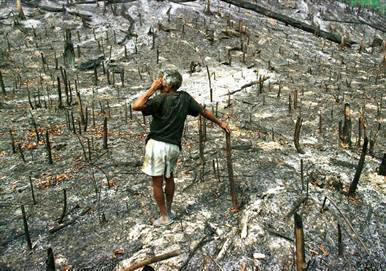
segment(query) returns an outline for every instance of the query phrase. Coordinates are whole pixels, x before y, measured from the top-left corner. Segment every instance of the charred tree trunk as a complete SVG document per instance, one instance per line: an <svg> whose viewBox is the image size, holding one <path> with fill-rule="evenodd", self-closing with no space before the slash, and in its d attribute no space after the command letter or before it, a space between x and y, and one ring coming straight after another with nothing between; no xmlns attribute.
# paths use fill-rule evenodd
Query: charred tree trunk
<svg viewBox="0 0 386 271"><path fill-rule="evenodd" d="M336 43L340 44L342 39L338 34L328 32L321 30L316 27L306 24L302 22L281 14L273 12L265 8L245 0L221 0L224 2L240 7L257 12L258 13L285 23L286 25L290 25L294 27L313 34L317 33L320 37L324 38ZM356 43L346 39L345 43L348 47Z"/></svg>
<svg viewBox="0 0 386 271"><path fill-rule="evenodd" d="M349 190L348 195L354 195L356 191L357 187L364 164L365 160L365 157L367 153L368 142L368 138L366 137L365 137L361 155L357 166L355 175L353 180L350 186Z"/></svg>
<svg viewBox="0 0 386 271"><path fill-rule="evenodd" d="M46 271L56 271L54 256L52 248L48 248L47 251L47 264Z"/></svg>

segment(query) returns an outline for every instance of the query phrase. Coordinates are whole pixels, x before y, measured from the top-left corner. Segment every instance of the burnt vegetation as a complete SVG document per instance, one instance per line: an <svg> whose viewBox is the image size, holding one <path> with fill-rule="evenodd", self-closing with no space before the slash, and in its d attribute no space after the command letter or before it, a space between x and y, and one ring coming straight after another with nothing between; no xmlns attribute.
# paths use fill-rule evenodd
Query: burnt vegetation
<svg viewBox="0 0 386 271"><path fill-rule="evenodd" d="M386 151L385 108L386 62L385 17L370 10L339 5L336 1L186 1L124 0L86 1L16 1L16 5L0 0L0 237L0 270L134 270L150 264L159 270L221 270L381 270L385 265L385 193ZM218 116L229 122L233 133L228 136L201 118L188 118L183 137L183 150L176 171L176 223L164 228L154 228L150 221L157 216L151 197L149 179L140 172L143 157L144 141L151 120L132 110L130 104L157 76L159 69L172 64L184 74L183 88Z"/></svg>

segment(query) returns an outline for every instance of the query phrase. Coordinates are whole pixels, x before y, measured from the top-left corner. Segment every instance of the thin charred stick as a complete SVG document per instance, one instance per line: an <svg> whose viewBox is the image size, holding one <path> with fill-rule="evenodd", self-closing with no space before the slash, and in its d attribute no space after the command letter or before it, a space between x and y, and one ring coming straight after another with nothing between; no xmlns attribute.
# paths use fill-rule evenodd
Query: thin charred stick
<svg viewBox="0 0 386 271"><path fill-rule="evenodd" d="M49 164L53 164L52 153L51 146L49 138L49 133L47 128L46 131L45 135L46 139L46 147L48 156L48 160Z"/></svg>
<svg viewBox="0 0 386 271"><path fill-rule="evenodd" d="M327 197L325 197L323 201L322 207L321 208L320 213L323 213L325 204L327 199Z"/></svg>
<svg viewBox="0 0 386 271"><path fill-rule="evenodd" d="M294 215L294 226L295 224L294 230L296 249L296 270L298 271L302 271L306 270L305 257L304 240L303 225L301 216L296 213Z"/></svg>
<svg viewBox="0 0 386 271"><path fill-rule="evenodd" d="M107 121L107 117L104 118L103 133L103 149L108 149L108 130Z"/></svg>
<svg viewBox="0 0 386 271"><path fill-rule="evenodd" d="M14 136L12 128L11 130L10 128L9 132L11 140L12 153L16 154L14 153L16 153L16 148Z"/></svg>
<svg viewBox="0 0 386 271"><path fill-rule="evenodd" d="M3 76L1 70L0 71L0 86L2 90L3 95L6 95L6 91L4 83Z"/></svg>
<svg viewBox="0 0 386 271"><path fill-rule="evenodd" d="M303 163L303 159L300 160L301 164L300 168L301 170L301 177L302 191L304 190L304 170Z"/></svg>
<svg viewBox="0 0 386 271"><path fill-rule="evenodd" d="M108 85L111 85L110 75L110 71L108 70L107 69L106 74Z"/></svg>
<svg viewBox="0 0 386 271"><path fill-rule="evenodd" d="M124 87L125 87L124 81L125 77L125 74L124 69L122 69L120 74L121 80L121 86Z"/></svg>
<svg viewBox="0 0 386 271"><path fill-rule="evenodd" d="M362 172L365 160L365 157L367 153L368 142L368 138L366 136L364 139L364 143L362 148L362 152L356 170L354 178L350 186L348 194L349 195L351 196L355 194L360 177Z"/></svg>
<svg viewBox="0 0 386 271"><path fill-rule="evenodd" d="M364 111L362 107L362 110L361 110L358 122L358 131L357 146L360 147L361 145L361 140L363 131L361 130L363 130L365 125L364 120Z"/></svg>
<svg viewBox="0 0 386 271"><path fill-rule="evenodd" d="M23 162L26 163L26 162L23 150L20 143L19 145L18 143L17 148L18 146L18 150L20 154L20 156Z"/></svg>
<svg viewBox="0 0 386 271"><path fill-rule="evenodd" d="M81 124L85 125L85 120L83 106L81 96L79 92L79 90L78 92L76 87L76 92L78 103L79 109L79 113L81 120Z"/></svg>
<svg viewBox="0 0 386 271"><path fill-rule="evenodd" d="M76 121L78 125L78 132L80 136L82 133L82 129L81 122L78 117Z"/></svg>
<svg viewBox="0 0 386 271"><path fill-rule="evenodd" d="M95 65L94 68L94 83L96 87L98 84L98 76L97 69L97 65Z"/></svg>
<svg viewBox="0 0 386 271"><path fill-rule="evenodd" d="M156 53L156 63L159 64L159 57L160 51L159 53L159 49L157 46Z"/></svg>
<svg viewBox="0 0 386 271"><path fill-rule="evenodd" d="M338 255L341 256L343 255L343 251L342 236L341 228L340 224L337 224L338 234Z"/></svg>
<svg viewBox="0 0 386 271"><path fill-rule="evenodd" d="M305 153L301 147L300 146L299 141L300 133L302 125L302 123L303 119L299 116L297 119L295 126L294 139L294 144L296 149L298 153L303 154Z"/></svg>
<svg viewBox="0 0 386 271"><path fill-rule="evenodd" d="M288 103L288 111L290 115L292 112L292 98L291 94L289 94Z"/></svg>
<svg viewBox="0 0 386 271"><path fill-rule="evenodd" d="M296 111L298 104L298 92L297 88L294 92L294 108Z"/></svg>
<svg viewBox="0 0 386 271"><path fill-rule="evenodd" d="M281 94L282 85L280 84L279 83L279 88L277 96L277 98L280 98Z"/></svg>
<svg viewBox="0 0 386 271"><path fill-rule="evenodd" d="M229 133L225 133L226 135L226 154L227 162L228 174L229 178L230 192L232 200L232 208L235 212L236 211L239 209L239 206L235 189L235 186L233 172L232 158L231 149L231 137Z"/></svg>
<svg viewBox="0 0 386 271"><path fill-rule="evenodd" d="M40 136L36 122L33 115L31 111L30 110L31 120L32 124L34 128L36 137L36 144L38 145L40 141Z"/></svg>
<svg viewBox="0 0 386 271"><path fill-rule="evenodd" d="M151 50L154 50L155 48L155 41L156 37L154 29L151 34L152 34L152 45Z"/></svg>
<svg viewBox="0 0 386 271"><path fill-rule="evenodd" d="M56 271L55 262L54 256L52 248L48 248L47 251L47 266L46 271Z"/></svg>
<svg viewBox="0 0 386 271"><path fill-rule="evenodd" d="M124 112L125 122L127 125L128 121L128 107L126 101L124 103Z"/></svg>
<svg viewBox="0 0 386 271"><path fill-rule="evenodd" d="M24 229L26 241L29 249L32 250L32 244L29 232L28 224L25 211L24 205L21 205L21 208L23 220Z"/></svg>
<svg viewBox="0 0 386 271"><path fill-rule="evenodd" d="M60 217L58 222L59 222L60 225L62 223L67 211L67 196L66 189L63 189L63 208L61 217Z"/></svg>
<svg viewBox="0 0 386 271"><path fill-rule="evenodd" d="M91 139L87 138L88 155L88 159L91 163L92 155L92 150L90 140Z"/></svg>
<svg viewBox="0 0 386 271"><path fill-rule="evenodd" d="M351 112L351 108L349 103L346 103L344 107L344 120L341 137L342 143L347 144L350 146L351 146L351 133L352 129Z"/></svg>
<svg viewBox="0 0 386 271"><path fill-rule="evenodd" d="M130 120L132 120L133 116L132 112L133 114L131 103L129 106L129 112Z"/></svg>
<svg viewBox="0 0 386 271"><path fill-rule="evenodd" d="M319 134L322 135L323 131L323 130L322 127L323 129L322 123L323 121L322 117L322 113L320 110L319 115Z"/></svg>
<svg viewBox="0 0 386 271"><path fill-rule="evenodd" d="M63 108L62 96L61 87L60 79L61 78L57 77L57 84L58 96L58 100L59 104L58 106L60 109Z"/></svg>
<svg viewBox="0 0 386 271"><path fill-rule="evenodd" d="M76 128L74 116L73 112L72 110L70 114L71 116L72 130L73 133L76 134Z"/></svg>
<svg viewBox="0 0 386 271"><path fill-rule="evenodd" d="M209 84L210 98L210 102L213 102L213 93L211 81L211 77L210 72L207 64L206 67L208 78Z"/></svg>
<svg viewBox="0 0 386 271"><path fill-rule="evenodd" d="M56 51L54 52L55 56L54 54L55 62L55 70L58 70L59 66L58 59L56 53Z"/></svg>
<svg viewBox="0 0 386 271"><path fill-rule="evenodd" d="M92 103L92 124L95 129L96 122L95 121L95 106L93 101Z"/></svg>
<svg viewBox="0 0 386 271"><path fill-rule="evenodd" d="M35 197L33 184L31 176L29 176L29 180L31 192L33 203L33 205L36 205L37 203Z"/></svg>
<svg viewBox="0 0 386 271"><path fill-rule="evenodd" d="M86 132L88 127L89 112L88 107L86 107L85 110L85 119L84 128L84 132Z"/></svg>
<svg viewBox="0 0 386 271"><path fill-rule="evenodd" d="M44 55L41 51L40 56L41 54L41 59L43 72L46 72L45 67L46 62L45 59Z"/></svg>
<svg viewBox="0 0 386 271"><path fill-rule="evenodd" d="M378 123L378 127L376 131L376 132L371 131L370 135L369 148L369 153L373 158L375 154L374 153L374 147L377 141L378 135L381 128L381 123Z"/></svg>
<svg viewBox="0 0 386 271"><path fill-rule="evenodd" d="M200 114L199 119L198 125L199 135L199 154L202 165L203 164L205 163L204 154L204 146L203 133L202 122L202 117Z"/></svg>
<svg viewBox="0 0 386 271"><path fill-rule="evenodd" d="M124 55L127 60L128 53L127 55L127 48L124 44Z"/></svg>
<svg viewBox="0 0 386 271"><path fill-rule="evenodd" d="M31 109L34 110L34 106L31 100L31 95L28 84L27 82L27 91L28 99Z"/></svg>

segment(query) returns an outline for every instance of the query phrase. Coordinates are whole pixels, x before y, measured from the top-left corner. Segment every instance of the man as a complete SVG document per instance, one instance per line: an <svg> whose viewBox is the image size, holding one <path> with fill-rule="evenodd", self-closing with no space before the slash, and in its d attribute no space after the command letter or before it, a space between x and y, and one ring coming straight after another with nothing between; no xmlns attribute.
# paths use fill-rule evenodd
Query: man
<svg viewBox="0 0 386 271"><path fill-rule="evenodd" d="M136 111L141 111L145 116L152 115L152 121L150 127L150 132L147 138L146 149L142 171L146 174L152 177L153 196L160 210L160 217L154 223L154 225L167 225L173 222L175 215L171 208L173 200L175 187L173 175L179 153L181 149L181 140L183 132L185 120L187 115L198 116L199 114L215 123L229 134L231 130L227 124L217 119L212 113L205 109L186 92L182 91L177 91L182 83L182 76L177 70L168 70L163 72L160 79L154 81L149 89L132 103L132 109ZM166 181L165 189L166 199L166 206L163 191L163 181L164 177ZM149 99L158 89L161 93L157 96Z"/></svg>

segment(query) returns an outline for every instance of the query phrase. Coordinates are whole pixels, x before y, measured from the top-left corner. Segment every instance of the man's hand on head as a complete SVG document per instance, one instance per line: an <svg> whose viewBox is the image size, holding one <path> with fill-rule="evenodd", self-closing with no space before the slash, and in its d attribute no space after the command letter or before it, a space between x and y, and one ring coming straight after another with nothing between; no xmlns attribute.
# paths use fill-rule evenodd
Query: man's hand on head
<svg viewBox="0 0 386 271"><path fill-rule="evenodd" d="M151 86L151 89L155 91L161 89L162 89L163 83L162 79L157 79L155 80L154 80Z"/></svg>

